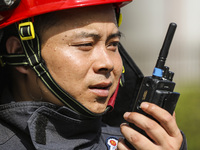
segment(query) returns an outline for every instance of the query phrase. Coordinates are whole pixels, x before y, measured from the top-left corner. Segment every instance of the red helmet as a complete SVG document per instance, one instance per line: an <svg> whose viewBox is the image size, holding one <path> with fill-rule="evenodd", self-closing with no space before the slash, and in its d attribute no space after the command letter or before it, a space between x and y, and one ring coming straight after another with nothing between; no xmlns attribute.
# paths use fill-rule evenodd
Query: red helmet
<svg viewBox="0 0 200 150"><path fill-rule="evenodd" d="M17 7L13 8L8 6L6 10L0 12L0 28L2 28L11 24L27 18L50 12L55 11L66 9L81 7L88 6L106 4L112 3L114 4L118 7L121 7L132 1L133 0L20 0L10 0L10 2L6 4L9 5L14 5L14 3L20 4Z"/></svg>

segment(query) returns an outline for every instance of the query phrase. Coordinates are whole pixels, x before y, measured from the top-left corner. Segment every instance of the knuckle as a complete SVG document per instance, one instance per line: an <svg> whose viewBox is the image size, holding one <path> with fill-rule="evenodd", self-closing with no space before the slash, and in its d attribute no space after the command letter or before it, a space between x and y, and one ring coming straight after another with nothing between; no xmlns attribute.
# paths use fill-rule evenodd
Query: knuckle
<svg viewBox="0 0 200 150"><path fill-rule="evenodd" d="M158 126L156 122L154 121L149 121L149 122L145 124L145 130L149 131L152 130L157 129L157 125Z"/></svg>
<svg viewBox="0 0 200 150"><path fill-rule="evenodd" d="M170 114L166 114L162 119L162 122L166 124L167 124L173 121L174 119Z"/></svg>
<svg viewBox="0 0 200 150"><path fill-rule="evenodd" d="M140 138L136 135L131 135L130 138L130 142L136 144L136 145L140 142Z"/></svg>

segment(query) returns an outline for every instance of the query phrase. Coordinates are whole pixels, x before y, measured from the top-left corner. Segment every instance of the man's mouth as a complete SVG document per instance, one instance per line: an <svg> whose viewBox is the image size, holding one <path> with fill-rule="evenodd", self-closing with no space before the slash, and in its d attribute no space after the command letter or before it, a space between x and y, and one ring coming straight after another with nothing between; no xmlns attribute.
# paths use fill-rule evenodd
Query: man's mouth
<svg viewBox="0 0 200 150"><path fill-rule="evenodd" d="M109 96L109 92L110 88L112 85L112 83L98 83L100 84L96 84L88 87L90 88L89 89L96 95L100 97L108 97Z"/></svg>

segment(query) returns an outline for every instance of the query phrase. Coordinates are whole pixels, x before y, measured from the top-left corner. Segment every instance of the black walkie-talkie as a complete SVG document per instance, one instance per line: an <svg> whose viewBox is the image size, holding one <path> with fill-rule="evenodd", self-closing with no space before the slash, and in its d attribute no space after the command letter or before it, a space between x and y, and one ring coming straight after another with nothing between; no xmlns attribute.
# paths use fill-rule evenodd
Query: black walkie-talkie
<svg viewBox="0 0 200 150"><path fill-rule="evenodd" d="M147 114L140 108L140 104L143 102L148 102L153 103L163 108L169 112L172 115L174 111L180 94L176 92L173 92L175 85L174 81L173 83L172 81L174 74L173 72L169 71L169 67L164 66L173 37L177 26L174 22L169 25L168 31L167 33L162 47L152 76L150 76L144 77L139 90L133 110L134 112L138 112L147 116L151 118L153 118L153 117ZM139 132L148 137L146 133L142 130L133 124L130 123L130 126Z"/></svg>

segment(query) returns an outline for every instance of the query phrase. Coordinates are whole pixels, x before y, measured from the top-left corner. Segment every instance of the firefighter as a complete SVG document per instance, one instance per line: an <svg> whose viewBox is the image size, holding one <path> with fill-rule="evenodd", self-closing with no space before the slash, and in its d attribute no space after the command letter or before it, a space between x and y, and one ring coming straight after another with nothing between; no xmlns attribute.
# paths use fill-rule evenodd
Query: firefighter
<svg viewBox="0 0 200 150"><path fill-rule="evenodd" d="M135 113L125 113L124 118L128 121L136 124L140 126L149 134L153 141L151 141L124 124L119 127L109 126L101 121L103 115L112 109L118 92L120 80L123 68L122 61L118 48L121 35L118 28L120 21L120 8L132 0L50 0L46 1L40 0L10 0L1 2L0 23L0 35L1 40L0 45L1 83L0 114L0 149L10 149L29 150L36 149L40 150L89 149L129 149L122 138L124 137L137 149L184 149L185 139L182 135L178 127L174 118L164 110L152 104L144 103L141 106L142 109L156 118L161 123L158 124L152 120Z"/></svg>

